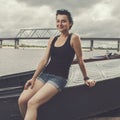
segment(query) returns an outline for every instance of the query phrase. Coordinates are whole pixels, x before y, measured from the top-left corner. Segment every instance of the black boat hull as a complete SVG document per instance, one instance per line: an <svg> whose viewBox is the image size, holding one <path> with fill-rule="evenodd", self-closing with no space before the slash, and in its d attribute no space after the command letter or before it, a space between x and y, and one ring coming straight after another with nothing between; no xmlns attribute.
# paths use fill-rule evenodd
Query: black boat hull
<svg viewBox="0 0 120 120"><path fill-rule="evenodd" d="M52 99L41 107L39 110L39 115L38 119L49 120L76 120L82 119L102 114L103 113L108 112L112 110L119 109L120 107L120 96L118 92L120 91L120 86L119 88L120 82L120 77L117 77L113 79L103 80L97 82L96 86L92 88L90 88L84 85L80 85L72 87L65 88L62 92L57 95ZM4 76L0 78L0 81L2 85L0 87L0 118L3 120L22 120L18 109L17 100L23 88L23 86L27 79L28 79L33 75L33 71L24 73L20 74L17 74L9 76Z"/></svg>

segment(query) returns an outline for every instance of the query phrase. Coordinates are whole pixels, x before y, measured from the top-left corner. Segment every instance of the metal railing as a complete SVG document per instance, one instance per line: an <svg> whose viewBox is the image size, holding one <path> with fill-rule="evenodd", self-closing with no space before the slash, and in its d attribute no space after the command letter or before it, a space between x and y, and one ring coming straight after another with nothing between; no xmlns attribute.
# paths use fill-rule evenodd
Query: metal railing
<svg viewBox="0 0 120 120"><path fill-rule="evenodd" d="M112 41L116 41L117 43L117 45L115 49L118 51L120 51L120 38L81 38L82 41L90 41L90 44L89 49L92 51L94 48L94 42L97 41L108 41L108 42ZM14 46L15 49L18 49L20 47L19 42L20 40L24 40L27 39L25 40L30 39L28 40L33 39L44 40L42 39L47 40L50 38L48 37L16 37L14 38L0 38L0 48L2 48L3 44L3 40L6 40L13 41L11 40L15 41Z"/></svg>

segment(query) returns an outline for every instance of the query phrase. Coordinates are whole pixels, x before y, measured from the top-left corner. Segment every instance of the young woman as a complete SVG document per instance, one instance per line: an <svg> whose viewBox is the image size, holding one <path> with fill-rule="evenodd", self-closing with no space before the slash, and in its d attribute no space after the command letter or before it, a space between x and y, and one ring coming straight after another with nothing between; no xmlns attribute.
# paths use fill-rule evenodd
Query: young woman
<svg viewBox="0 0 120 120"><path fill-rule="evenodd" d="M87 75L84 63L82 57L82 52L80 40L80 37L77 35L69 32L73 24L73 21L70 12L66 10L57 10L56 15L56 26L58 30L60 33L60 35L50 39L44 55L37 68L32 78L25 83L24 89L19 98L18 102L20 111L24 119L25 120L36 120L37 118L37 109L43 104L49 100L64 88L67 82L69 71L70 65L71 65L75 55L76 54L80 68L82 72L85 82L87 86L91 87L95 85L95 81L90 79Z"/></svg>

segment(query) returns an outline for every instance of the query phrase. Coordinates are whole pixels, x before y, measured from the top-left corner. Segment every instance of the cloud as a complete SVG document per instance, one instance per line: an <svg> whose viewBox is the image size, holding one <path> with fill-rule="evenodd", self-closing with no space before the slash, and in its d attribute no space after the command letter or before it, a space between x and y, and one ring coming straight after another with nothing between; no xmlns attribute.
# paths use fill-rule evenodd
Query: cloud
<svg viewBox="0 0 120 120"><path fill-rule="evenodd" d="M51 8L48 6L42 6L38 8L34 7L26 7L26 5L24 4L19 4L15 1L11 1L9 0L6 2L1 3L0 14L1 14L0 21L1 22L0 27L0 32L1 30L0 36L7 36L5 37L10 36L16 36L17 32L22 28L34 28L45 27L49 26L47 27L51 27L53 26L52 21L50 25L49 22L53 19L50 19L54 17L53 16Z"/></svg>
<svg viewBox="0 0 120 120"><path fill-rule="evenodd" d="M76 15L80 12L84 12L85 9L87 9L100 2L99 0L62 0L58 1L56 0L52 0L51 2L48 0L41 0L43 1L39 0L17 0L18 2L26 4L28 6L36 7L40 7L44 5L48 5L49 6L55 11L58 9L66 9L70 11L73 15Z"/></svg>
<svg viewBox="0 0 120 120"><path fill-rule="evenodd" d="M114 38L120 37L119 32L119 28L117 26L118 22L120 25L120 22L116 20L112 20L112 19L109 21L106 20L102 21L98 21L94 22L96 21L92 22L94 21L89 21L89 23L87 24L82 25L80 29L79 30L80 35L83 37L116 37Z"/></svg>
<svg viewBox="0 0 120 120"><path fill-rule="evenodd" d="M29 6L37 6L48 5L53 8L57 9L58 8L63 8L61 7L66 8L68 6L70 8L75 8L73 9L80 8L86 8L90 7L95 4L101 2L98 0L91 0L93 1L89 0L80 0L82 1L78 0L71 1L69 0L59 0L61 1L52 0L51 2L48 0L41 0L43 1L39 0L16 0L16 1L24 3L28 5Z"/></svg>
<svg viewBox="0 0 120 120"><path fill-rule="evenodd" d="M64 0L59 1L53 0L52 1L46 0L14 0L10 0L4 1L6 0L1 0L0 5L0 16L1 14L0 21L0 37L15 37L18 32L21 28L46 28L55 27L55 13L57 9L59 9L63 8L67 9L72 13L74 21L74 24L72 29L73 31L77 31L81 36L86 37L96 37L94 36L103 37L120 37L119 33L120 29L120 24L119 20L120 16L120 10L119 6L120 2L119 0L73 0Z"/></svg>
<svg viewBox="0 0 120 120"><path fill-rule="evenodd" d="M120 19L120 8L119 4L120 6L120 1L118 0L116 1L118 2L115 2L111 1L110 3L113 7L112 15L117 18Z"/></svg>
<svg viewBox="0 0 120 120"><path fill-rule="evenodd" d="M115 3L111 0L106 1L108 2L103 1L99 3L96 4L90 8L85 11L87 14L82 13L77 16L75 16L75 24L76 22L75 27L77 32L78 31L79 34L84 37L92 37L90 36L95 37L120 37L119 31L120 26L120 22L118 18L120 14L118 10L120 9L120 8L117 8L116 10L116 3ZM114 11L116 11L116 14L114 14Z"/></svg>

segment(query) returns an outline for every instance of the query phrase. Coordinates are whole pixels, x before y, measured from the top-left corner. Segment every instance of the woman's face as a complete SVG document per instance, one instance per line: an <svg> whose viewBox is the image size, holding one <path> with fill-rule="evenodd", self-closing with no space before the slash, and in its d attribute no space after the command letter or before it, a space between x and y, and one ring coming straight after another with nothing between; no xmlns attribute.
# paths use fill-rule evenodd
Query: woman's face
<svg viewBox="0 0 120 120"><path fill-rule="evenodd" d="M69 31L71 24L69 21L68 17L66 16L68 15L59 15L59 13L56 17L56 25L57 29L61 32Z"/></svg>

